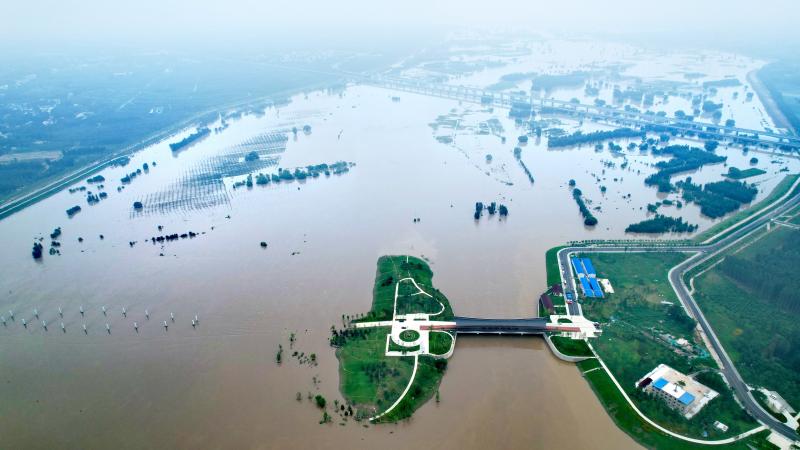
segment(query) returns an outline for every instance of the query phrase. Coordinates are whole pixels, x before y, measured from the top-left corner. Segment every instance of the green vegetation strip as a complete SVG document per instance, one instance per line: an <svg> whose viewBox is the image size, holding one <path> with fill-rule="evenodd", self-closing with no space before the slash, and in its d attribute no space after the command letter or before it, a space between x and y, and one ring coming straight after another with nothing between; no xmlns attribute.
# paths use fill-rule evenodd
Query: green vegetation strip
<svg viewBox="0 0 800 450"><path fill-rule="evenodd" d="M545 255L546 279L548 289L554 285L561 286L561 278L557 256L558 251L559 251L567 246L559 246L547 250ZM563 295L550 294L549 296L554 306L556 314L566 314L566 304ZM542 307L541 302L537 302L539 314L540 317L545 317L550 314Z"/></svg>
<svg viewBox="0 0 800 450"><path fill-rule="evenodd" d="M557 257L557 253L562 249L567 247L565 246L559 246L547 250L545 255L546 263L546 278L548 287L561 284L561 277Z"/></svg>
<svg viewBox="0 0 800 450"><path fill-rule="evenodd" d="M581 372L585 372L591 370L598 369L602 367L599 360L593 358L589 359L576 363Z"/></svg>

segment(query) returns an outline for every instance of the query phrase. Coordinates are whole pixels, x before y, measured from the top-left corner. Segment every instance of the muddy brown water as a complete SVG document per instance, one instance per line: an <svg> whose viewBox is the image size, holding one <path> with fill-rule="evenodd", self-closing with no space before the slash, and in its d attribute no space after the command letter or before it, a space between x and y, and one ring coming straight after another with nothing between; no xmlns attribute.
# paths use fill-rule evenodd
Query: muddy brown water
<svg viewBox="0 0 800 450"><path fill-rule="evenodd" d="M79 195L64 191L0 222L0 311L9 323L0 332L0 448L404 448L433 445L439 448L631 448L637 445L612 423L575 366L555 360L540 338L461 337L441 387L441 403L429 402L404 424L365 427L356 423L320 425L321 412L305 398L308 392L323 394L331 403L338 395L338 363L327 341L330 326L341 324L341 315L368 311L377 258L384 254L413 254L430 259L435 285L448 296L457 315L496 317L535 316L538 294L545 288L544 251L573 238L623 238L625 225L646 217L642 207L660 197L641 183L653 158L645 154L630 154L632 171L608 167L606 177L625 177L602 196L590 173L601 172L601 161L622 159L589 147L552 151L531 140L522 155L537 180L531 186L513 158L514 125L501 114L508 142L502 145L497 136L458 136L455 147L437 143L428 124L454 107L468 121L493 116L477 107L409 94L392 103L390 91L354 86L340 95L313 93L260 117L247 117L175 156L164 141L135 155L129 167L104 170L109 198L92 207ZM224 180L224 201L205 206L202 188L185 198L184 206L161 213L134 213L131 204L141 198L154 198L192 176L207 159L257 134L311 124L312 134L291 134L278 164L283 168L343 160L357 163L349 174L263 187L232 189L237 178ZM586 230L566 185L574 177L587 196L603 206L596 229ZM61 256L47 255L38 263L29 256L33 237L48 235L57 225L63 228ZM507 220L485 217L476 223L471 215L476 201L505 203L511 212ZM158 165L117 193L118 179L132 168L155 160ZM200 236L156 246L145 240L154 235L192 230ZM301 365L290 356L289 333L296 332L295 350L317 354L317 366ZM680 213L703 229L712 224L689 205ZM717 165L696 172L697 179L716 180L725 169ZM781 178L772 171L763 177L761 197ZM84 210L69 220L63 211L77 203ZM46 332L32 314L35 307L49 324ZM279 343L285 348L283 365L274 363ZM729 150L732 161L746 161L740 150ZM485 169L484 153L493 153L492 170ZM200 322L195 330L190 322L196 314Z"/></svg>

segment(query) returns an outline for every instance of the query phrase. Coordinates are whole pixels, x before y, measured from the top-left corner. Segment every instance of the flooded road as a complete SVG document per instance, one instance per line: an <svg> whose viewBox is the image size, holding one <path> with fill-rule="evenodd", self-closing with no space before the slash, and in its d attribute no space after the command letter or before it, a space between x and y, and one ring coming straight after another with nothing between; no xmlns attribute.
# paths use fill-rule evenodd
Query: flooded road
<svg viewBox="0 0 800 450"><path fill-rule="evenodd" d="M657 159L639 150L615 154L589 146L554 150L532 138L521 154L536 180L531 185L512 153L519 131L504 111L485 111L478 106L409 94L398 94L376 88L355 86L341 92L314 92L256 116L229 121L229 127L174 155L168 147L192 130L135 154L128 166L103 170L108 198L90 207L81 192L64 191L0 222L0 312L16 314L0 332L0 436L9 448L185 448L189 447L244 448L406 448L434 443L440 448L633 448L637 445L613 424L574 365L556 361L539 338L460 337L441 387L441 403L429 402L406 424L365 427L357 423L319 425L321 412L306 399L309 392L338 400L338 363L328 341L330 326L341 325L342 315L368 311L377 258L385 254L413 254L430 259L436 286L449 298L456 315L495 317L535 316L538 296L545 288L544 251L570 240L626 237L623 228L646 217L646 205L664 197L642 184ZM247 175L235 167L249 150L260 153L258 173L339 161L356 163L348 173L285 183L232 188ZM761 199L782 178L781 167L799 168L796 160L764 155L766 174L758 178ZM566 183L572 178L599 210L595 229L586 229ZM60 255L45 255L39 263L30 257L32 238L47 235L61 226ZM316 354L318 365L299 364L294 357L275 364L279 344L288 350L290 332L298 336L293 350ZM430 126L444 113L462 118L451 145L434 139L444 129ZM510 210L508 218L471 218L476 201L504 203ZM469 128L493 117L501 122L507 142ZM674 213L705 229L714 222L701 216L695 204ZM716 181L727 169L720 164L692 173L695 182ZM732 166L745 167L750 157L738 149L720 149ZM147 162L151 167L118 192L119 178ZM197 232L194 238L152 244L151 236ZM285 136L279 145L244 145L259 136ZM79 204L83 210L68 220L64 210ZM145 203L141 213L132 209L133 201ZM311 133L290 131L309 124Z"/></svg>

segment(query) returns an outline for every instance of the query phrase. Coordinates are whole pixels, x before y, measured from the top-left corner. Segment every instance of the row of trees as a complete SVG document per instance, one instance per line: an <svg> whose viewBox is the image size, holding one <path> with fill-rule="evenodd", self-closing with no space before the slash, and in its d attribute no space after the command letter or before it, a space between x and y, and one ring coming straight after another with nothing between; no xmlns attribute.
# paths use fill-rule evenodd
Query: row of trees
<svg viewBox="0 0 800 450"><path fill-rule="evenodd" d="M630 138L638 137L643 139L646 132L629 128L621 128L616 130L606 131L598 131L585 134L579 131L572 134L561 136L551 136L548 141L548 147L560 147L576 145L586 143L597 142L609 139Z"/></svg>
<svg viewBox="0 0 800 450"><path fill-rule="evenodd" d="M483 210L486 210L490 216L497 214L502 217L506 217L508 214L508 208L504 205L500 204L499 207L496 202L492 202L486 206L481 202L476 202L474 214L474 219L479 220Z"/></svg>
<svg viewBox="0 0 800 450"><path fill-rule="evenodd" d="M630 225L625 230L626 232L633 233L656 233L675 232L682 233L695 231L699 226L684 222L682 217L675 218L658 214L655 217Z"/></svg>
<svg viewBox="0 0 800 450"><path fill-rule="evenodd" d="M201 127L195 132L178 142L169 144L169 146L172 151L176 151L188 146L202 138L210 134L211 130L207 127Z"/></svg>
<svg viewBox="0 0 800 450"><path fill-rule="evenodd" d="M584 218L584 224L588 226L592 226L597 225L598 221L585 204L585 203L582 197L582 192L579 188L574 188L572 193L573 197L578 205L581 213Z"/></svg>

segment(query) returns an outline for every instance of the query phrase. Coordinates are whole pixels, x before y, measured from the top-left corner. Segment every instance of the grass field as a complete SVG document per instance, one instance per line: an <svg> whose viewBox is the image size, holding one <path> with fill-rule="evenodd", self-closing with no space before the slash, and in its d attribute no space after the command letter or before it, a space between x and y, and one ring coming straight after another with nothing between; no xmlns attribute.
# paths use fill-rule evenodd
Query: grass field
<svg viewBox="0 0 800 450"><path fill-rule="evenodd" d="M593 356L593 354L584 340L577 340L566 337L556 336L552 336L551 340L556 348L563 354L569 356Z"/></svg>
<svg viewBox="0 0 800 450"><path fill-rule="evenodd" d="M446 354L450 349L451 345L452 347L453 338L451 334L447 332L431 331L429 334L429 352L433 354L440 355Z"/></svg>
<svg viewBox="0 0 800 450"><path fill-rule="evenodd" d="M797 322L800 317L800 297L796 290L798 284L794 272L800 259L800 231L779 226L732 257L726 255L726 261L695 278L695 298L742 376L749 383L778 391L795 409L800 405L800 358L795 350L800 338ZM760 276L747 276L752 272L762 273L758 268L772 273L768 280Z"/></svg>
<svg viewBox="0 0 800 450"><path fill-rule="evenodd" d="M618 426L643 446L650 448L683 450L710 449L708 448L729 450L736 449L746 450L751 448L760 449L778 449L766 440L769 431L763 431L736 443L711 447L703 444L695 444L672 437L662 432L643 420L630 406L604 370L594 370L583 375L611 417ZM580 364L588 363L589 361Z"/></svg>
<svg viewBox="0 0 800 450"><path fill-rule="evenodd" d="M439 386L439 383L447 367L447 361L429 356L419 356L417 372L413 383L408 392L401 402L390 412L380 418L377 422L389 423L409 418L413 413L417 409L433 397Z"/></svg>
<svg viewBox="0 0 800 450"><path fill-rule="evenodd" d="M402 256L384 256L378 259L378 266L373 294L373 303L370 312L363 318L356 321L378 321L391 320L393 316L395 285L399 280L410 277L414 279L421 289L434 297L432 299L422 295L413 296L424 304L422 313L429 310L436 312L441 308L440 303L446 307L443 313L436 316L438 320L450 320L453 316L452 309L446 297L433 287L432 281L433 273L425 261L419 258ZM417 291L411 282L402 282L400 294L409 294ZM414 312L411 305L416 303L409 300L403 308L404 312Z"/></svg>
<svg viewBox="0 0 800 450"><path fill-rule="evenodd" d="M591 358L593 359L589 359L576 363L581 372L585 372L589 370L596 369L601 367L600 361L595 358Z"/></svg>
<svg viewBox="0 0 800 450"><path fill-rule="evenodd" d="M758 425L736 403L727 385L709 387L720 390L720 396L710 402L690 420L667 408L664 403L651 398L635 388L636 381L659 364L663 363L688 374L703 370L716 370L716 364L708 355L707 349L695 333L695 322L686 315L668 281L668 270L686 258L684 253L608 253L583 255L591 258L599 277L609 278L616 292L601 300L583 302L584 313L588 318L602 323L603 334L592 341L592 345L631 398L646 415L666 428L684 435L697 438L720 439L738 434ZM713 427L714 420L718 420L731 427L725 434ZM674 342L681 338L686 339L691 345L685 349Z"/></svg>
<svg viewBox="0 0 800 450"><path fill-rule="evenodd" d="M389 327L370 329L365 339L356 338L348 340L347 344L337 349L337 356L340 362L340 390L345 398L359 410L370 416L391 405L400 395L407 384L413 369L413 357L394 357L390 358L385 356L386 335L391 331Z"/></svg>
<svg viewBox="0 0 800 450"><path fill-rule="evenodd" d="M414 356L389 357L385 355L386 339L392 328L386 327L357 329L369 330L364 337L359 334L346 337L336 352L340 365L340 390L347 401L356 406L359 417L371 417L388 409L400 396L408 384L414 368ZM416 281L420 288L434 297L415 295L419 291L411 282L401 282L397 292L407 299L404 307L407 312L430 312L431 302L435 301L436 313L444 306L444 311L435 317L440 320L448 320L453 318L452 310L446 297L432 286L433 273L425 261L418 258L402 256L385 256L378 259L373 296L373 306L370 312L359 321L391 320L393 316L395 285L401 280L410 277ZM407 394L397 406L377 421L392 422L408 418L418 408L433 396L439 385L447 365L446 360L429 356L419 356L416 376ZM452 338L448 333L435 332L430 334L430 346L432 353L443 354L449 350ZM393 351L419 351L419 346L407 348L390 341L389 349ZM407 341L414 341L420 335L415 331L405 330L401 338Z"/></svg>

